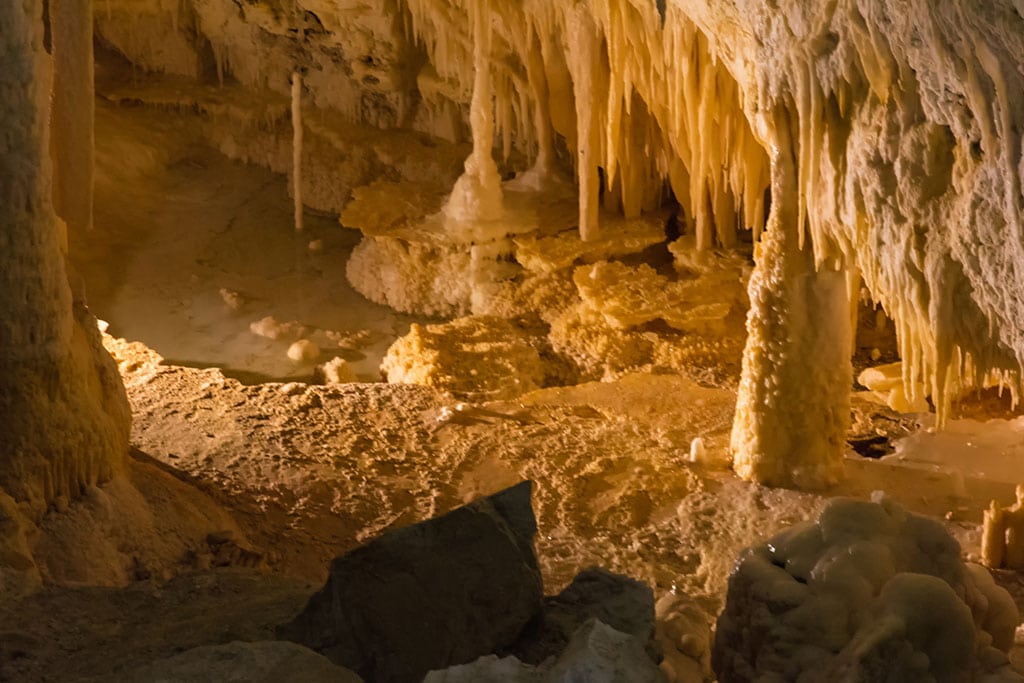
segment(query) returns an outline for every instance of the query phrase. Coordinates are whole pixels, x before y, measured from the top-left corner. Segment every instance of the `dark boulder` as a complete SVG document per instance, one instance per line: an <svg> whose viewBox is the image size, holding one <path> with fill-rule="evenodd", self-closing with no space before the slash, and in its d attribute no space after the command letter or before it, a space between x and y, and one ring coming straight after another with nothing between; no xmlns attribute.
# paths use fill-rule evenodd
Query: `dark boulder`
<svg viewBox="0 0 1024 683"><path fill-rule="evenodd" d="M428 521L388 533L332 562L326 586L313 596L298 618L279 629L279 637L303 644L361 675L369 683L419 683L429 671L467 662L508 647L540 609L544 590L532 542L537 529L530 499L531 485L528 481Z"/></svg>

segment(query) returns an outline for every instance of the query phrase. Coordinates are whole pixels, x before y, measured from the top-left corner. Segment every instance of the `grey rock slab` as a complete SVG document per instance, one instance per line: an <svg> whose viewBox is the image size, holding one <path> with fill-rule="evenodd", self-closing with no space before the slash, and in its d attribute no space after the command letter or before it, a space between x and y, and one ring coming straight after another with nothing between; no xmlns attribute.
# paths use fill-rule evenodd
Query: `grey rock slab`
<svg viewBox="0 0 1024 683"><path fill-rule="evenodd" d="M525 663L539 664L551 657L560 655L578 629L590 619L595 618L619 631L636 637L646 648L655 662L660 660L657 643L654 639L655 619L655 605L653 591L644 582L610 572L598 567L592 567L583 571L558 595L544 598L543 612L535 618L509 652Z"/></svg>
<svg viewBox="0 0 1024 683"><path fill-rule="evenodd" d="M620 632L593 618L577 629L560 657L536 668L513 657L499 658L493 655L484 657L470 664L457 666L429 673L422 683L663 683L666 679L661 671L648 656L641 641L634 636Z"/></svg>
<svg viewBox="0 0 1024 683"><path fill-rule="evenodd" d="M279 628L279 637L301 643L356 672L371 683L419 683L429 671L467 662L511 646L527 623L540 611L543 589L533 545L536 523L530 501L531 483L527 481L433 519L388 533L333 561L325 587L313 596L304 610L293 622Z"/></svg>

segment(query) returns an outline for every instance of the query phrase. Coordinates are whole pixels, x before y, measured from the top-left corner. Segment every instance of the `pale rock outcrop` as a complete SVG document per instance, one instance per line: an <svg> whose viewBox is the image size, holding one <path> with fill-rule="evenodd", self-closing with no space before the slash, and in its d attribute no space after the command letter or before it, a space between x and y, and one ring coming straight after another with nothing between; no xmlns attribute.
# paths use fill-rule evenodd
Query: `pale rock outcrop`
<svg viewBox="0 0 1024 683"><path fill-rule="evenodd" d="M538 352L531 344L530 338L505 319L492 316L471 316L436 325L421 325L414 323L408 334L400 338L391 346L382 362L381 370L390 383L410 383L430 386L457 398L478 401L511 399L540 387L545 373Z"/></svg>
<svg viewBox="0 0 1024 683"><path fill-rule="evenodd" d="M719 618L711 662L721 683L761 680L824 681L1020 681L1024 678L1013 672L1006 657L1018 620L1016 605L1005 589L998 587L984 568L962 562L959 546L938 522L909 513L881 495L874 502L834 499L825 507L817 521L799 524L743 552L730 580L726 606Z"/></svg>

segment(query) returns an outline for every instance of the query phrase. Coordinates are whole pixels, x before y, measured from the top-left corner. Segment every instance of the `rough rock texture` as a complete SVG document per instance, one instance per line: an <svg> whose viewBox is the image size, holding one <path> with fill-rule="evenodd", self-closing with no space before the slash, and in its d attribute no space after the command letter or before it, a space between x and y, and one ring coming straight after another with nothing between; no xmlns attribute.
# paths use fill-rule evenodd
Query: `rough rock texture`
<svg viewBox="0 0 1024 683"><path fill-rule="evenodd" d="M421 242L404 242L396 238L372 236L365 239L353 252L346 266L346 274L355 289L374 302L385 304L399 311L441 316L456 316L469 314L472 287L466 275L471 269L471 257L468 251L455 250Z"/></svg>
<svg viewBox="0 0 1024 683"><path fill-rule="evenodd" d="M536 524L530 502L531 483L525 482L432 520L391 532L333 561L326 586L312 598L302 614L279 630L282 637L302 643L375 683L418 683L428 671L474 660L512 642L541 607L542 583L533 547Z"/></svg>
<svg viewBox="0 0 1024 683"><path fill-rule="evenodd" d="M990 680L1024 681L1012 671L1004 654L1010 647L1019 615L1012 599L983 569L966 566L960 558L960 547L937 522L908 513L882 496L877 503L835 498L826 506L817 522L798 525L744 552L730 580L726 606L719 618L712 658L713 667L722 683L759 680L942 681Z"/></svg>
<svg viewBox="0 0 1024 683"><path fill-rule="evenodd" d="M749 281L750 309L747 324L747 337L731 445L734 455L734 468L741 477L777 486L820 487L837 482L842 469L842 455L849 421L849 388L853 378L850 351L852 347L847 285L844 273L829 266L816 269L810 249L801 248L797 222L796 167L788 130L782 130L772 160L774 205L757 256L758 265Z"/></svg>
<svg viewBox="0 0 1024 683"><path fill-rule="evenodd" d="M644 583L628 577L614 574L596 566L583 571L558 595L545 598L543 610L509 651L526 664L538 665L549 658L561 655L579 628L590 619L596 619L620 632L633 636L651 652L658 648L653 641L655 624L655 604L652 590Z"/></svg>
<svg viewBox="0 0 1024 683"><path fill-rule="evenodd" d="M50 504L69 499L120 471L127 453L130 418L125 391L111 359L102 349L96 323L76 290L69 286L62 251L66 237L52 210L48 134L49 62L43 46L42 2L7 3L0 10L0 53L6 66L0 84L0 170L0 249L4 260L0 280L0 489L14 500L22 514L37 522ZM3 515L11 514L7 503Z"/></svg>
<svg viewBox="0 0 1024 683"><path fill-rule="evenodd" d="M620 632L596 619L590 619L576 631L564 652L557 658L538 668L525 664L514 657L500 658L493 656L484 657L470 664L452 667L446 670L432 672L424 679L424 683L574 683L580 681L591 683L660 683L666 680L661 672L645 653L642 643L637 638Z"/></svg>
<svg viewBox="0 0 1024 683"><path fill-rule="evenodd" d="M422 326L414 323L409 333L394 343L383 360L381 370L390 383L414 383L432 387L457 398L478 401L511 399L540 387L545 373L538 352L530 343L530 339L507 320L493 316L472 316L442 324Z"/></svg>
<svg viewBox="0 0 1024 683"><path fill-rule="evenodd" d="M818 266L831 270L837 261L857 271L868 289L896 322L906 385L927 384L942 420L949 400L951 379L980 380L975 371L1018 369L1024 353L1019 292L1024 281L1020 219L1022 205L1020 120L1024 120L1021 92L1024 19L1013 2L938 5L926 2L782 2L771 5L743 0L724 0L688 6L689 17L714 40L719 54L744 91L747 117L772 140L784 125L792 129L792 140L781 146L796 158L797 215L793 227L806 237ZM762 450L766 458L785 462L785 450ZM754 439L745 439L743 458L757 453ZM748 363L751 377L762 372ZM764 325L755 313L751 324Z"/></svg>
<svg viewBox="0 0 1024 683"><path fill-rule="evenodd" d="M154 0L112 0L96 10L98 34L132 61L149 70L182 75L215 84L238 82L250 89L287 94L292 70L305 70L304 83L318 106L338 110L349 117L385 127L411 123L415 73L410 74L407 65L418 63L417 50L406 37L397 3L338 3L315 0L299 3L249 3L239 6L223 0L192 0L171 5Z"/></svg>
<svg viewBox="0 0 1024 683"><path fill-rule="evenodd" d="M283 681L301 681L305 683L361 683L362 679L354 673L332 663L328 659L294 643L277 641L247 642L234 642L222 645L198 647L153 663L125 677L125 683L205 683L212 681L223 683L279 683Z"/></svg>

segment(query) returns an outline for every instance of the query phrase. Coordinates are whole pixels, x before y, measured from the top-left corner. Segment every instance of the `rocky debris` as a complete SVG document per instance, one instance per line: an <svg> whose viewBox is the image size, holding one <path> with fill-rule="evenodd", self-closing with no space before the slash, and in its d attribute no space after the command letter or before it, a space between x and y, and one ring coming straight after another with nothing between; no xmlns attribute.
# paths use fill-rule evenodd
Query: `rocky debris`
<svg viewBox="0 0 1024 683"><path fill-rule="evenodd" d="M692 597L679 592L668 592L660 597L655 606L658 641L663 658L659 665L666 678L675 683L712 680L711 659L712 626L716 617L703 607Z"/></svg>
<svg viewBox="0 0 1024 683"><path fill-rule="evenodd" d="M558 658L536 667L523 663L514 656L503 658L488 655L472 663L429 673L422 683L574 683L581 680L590 683L660 683L666 679L645 651L643 642L638 638L618 631L596 619L590 619L574 633L568 645Z"/></svg>
<svg viewBox="0 0 1024 683"><path fill-rule="evenodd" d="M801 523L744 552L730 579L726 607L719 617L712 655L713 669L722 683L762 680L925 681L1024 680L1012 671L1004 651L1011 645L1018 616L1013 600L981 567L963 563L959 546L938 522L908 513L881 494L872 502L835 498L825 506L818 521Z"/></svg>
<svg viewBox="0 0 1024 683"><path fill-rule="evenodd" d="M298 340L308 333L308 328L297 321L279 322L272 316L267 316L259 320L252 322L249 327L252 334L274 340L279 340L293 342Z"/></svg>
<svg viewBox="0 0 1024 683"><path fill-rule="evenodd" d="M300 339L291 344L287 352L287 356L295 363L310 363L316 360L320 354L320 348L314 343L307 339Z"/></svg>
<svg viewBox="0 0 1024 683"><path fill-rule="evenodd" d="M596 566L583 571L558 595L545 598L543 610L509 651L524 663L536 665L563 652L581 626L590 620L596 619L619 632L634 636L648 651L655 663L659 660L657 644L654 640L655 606L653 591L644 583L625 576L614 574Z"/></svg>
<svg viewBox="0 0 1024 683"><path fill-rule="evenodd" d="M313 379L313 383L329 385L348 383L358 381L351 367L344 358L336 357L329 361L318 365L314 368Z"/></svg>
<svg viewBox="0 0 1024 683"><path fill-rule="evenodd" d="M282 681L301 681L305 683L362 683L362 679L352 672L334 664L325 657L295 643L276 641L244 643L238 641L221 645L197 647L168 658L154 662L123 678L129 683L206 683L213 680L222 683L278 683Z"/></svg>
<svg viewBox="0 0 1024 683"><path fill-rule="evenodd" d="M233 311L240 312L246 303L246 297L239 292L226 288L219 288L219 294L226 307Z"/></svg>
<svg viewBox="0 0 1024 683"><path fill-rule="evenodd" d="M510 321L494 316L468 316L444 323L427 325L412 324L409 333L393 344L382 361L381 370L390 383L410 383L431 386L456 398L480 402L491 400L508 400L539 388L543 381L544 371L538 351L531 343L531 338Z"/></svg>
<svg viewBox="0 0 1024 683"><path fill-rule="evenodd" d="M540 610L543 586L533 546L536 522L530 502L531 482L524 482L491 496L457 509L441 517L393 531L333 561L327 582L295 620L279 629L279 637L304 644L375 683L419 683L429 671L468 662L508 646Z"/></svg>

